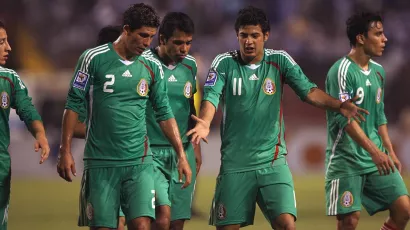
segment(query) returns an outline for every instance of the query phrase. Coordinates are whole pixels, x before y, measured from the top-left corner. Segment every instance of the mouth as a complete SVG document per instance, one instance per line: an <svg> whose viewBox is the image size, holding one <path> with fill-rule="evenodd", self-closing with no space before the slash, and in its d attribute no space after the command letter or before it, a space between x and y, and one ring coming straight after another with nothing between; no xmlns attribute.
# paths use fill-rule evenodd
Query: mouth
<svg viewBox="0 0 410 230"><path fill-rule="evenodd" d="M143 53L145 50L145 48L137 47L137 50L139 53Z"/></svg>
<svg viewBox="0 0 410 230"><path fill-rule="evenodd" d="M255 48L251 47L245 47L245 53L253 53L255 50Z"/></svg>

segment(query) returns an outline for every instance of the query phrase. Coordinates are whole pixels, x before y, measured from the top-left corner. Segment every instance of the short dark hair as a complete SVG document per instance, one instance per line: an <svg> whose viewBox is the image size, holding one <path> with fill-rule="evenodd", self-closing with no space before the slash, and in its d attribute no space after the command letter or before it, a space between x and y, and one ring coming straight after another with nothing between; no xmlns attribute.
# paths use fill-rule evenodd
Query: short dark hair
<svg viewBox="0 0 410 230"><path fill-rule="evenodd" d="M383 18L382 17L379 13L367 12L361 12L363 13L358 13L351 16L346 22L346 28L347 36L350 42L351 46L355 46L357 42L356 37L357 35L362 34L366 36L367 36L367 32L368 32L373 21L374 22L383 22Z"/></svg>
<svg viewBox="0 0 410 230"><path fill-rule="evenodd" d="M180 12L171 12L167 14L166 14L161 23L159 30L159 34L164 36L167 41L173 34L176 29L177 29L191 35L194 34L194 30L195 30L193 21L192 20L187 14Z"/></svg>
<svg viewBox="0 0 410 230"><path fill-rule="evenodd" d="M269 32L270 30L270 23L264 11L263 10L252 6L248 6L248 7L241 9L238 13L237 18L235 24L235 30L238 34L240 27L241 27L249 25L260 25L263 33Z"/></svg>
<svg viewBox="0 0 410 230"><path fill-rule="evenodd" d="M111 25L103 28L99 31L98 36L97 42L97 46L111 42L113 42L120 36L122 31L122 27L120 26L111 26Z"/></svg>
<svg viewBox="0 0 410 230"><path fill-rule="evenodd" d="M159 21L159 17L153 7L143 3L138 3L140 4L134 4L132 5L124 12L123 17L123 26L128 25L132 31L136 29L138 29L144 26L149 27L153 27L157 28L158 27L160 23Z"/></svg>
<svg viewBox="0 0 410 230"><path fill-rule="evenodd" d="M1 28L5 29L5 25L0 19L0 28Z"/></svg>

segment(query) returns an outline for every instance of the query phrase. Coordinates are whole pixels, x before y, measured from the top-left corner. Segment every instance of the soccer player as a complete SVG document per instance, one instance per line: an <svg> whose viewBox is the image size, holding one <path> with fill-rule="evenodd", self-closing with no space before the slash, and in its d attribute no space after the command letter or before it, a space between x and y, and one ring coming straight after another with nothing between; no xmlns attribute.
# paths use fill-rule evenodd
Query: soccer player
<svg viewBox="0 0 410 230"><path fill-rule="evenodd" d="M265 49L264 44L269 36L270 27L268 19L262 10L249 6L239 11L235 26L240 50L224 53L216 56L211 66L204 88L204 96L199 118L192 116L197 122L195 127L186 134L191 135L193 143L199 143L201 139L207 141L211 122L220 101L223 105L223 120L221 126L221 165L210 215L210 225L216 225L219 230L231 230L253 224L256 202L258 204L273 229L295 229L296 205L293 181L286 159L287 150L284 135L284 126L282 104L283 87L286 82L302 100L320 108L329 109L341 113L348 118L355 117L363 119L361 113L365 111L357 108L351 101L340 102L322 91L304 75L301 69L291 57L285 51Z"/></svg>
<svg viewBox="0 0 410 230"><path fill-rule="evenodd" d="M326 82L326 91L334 97L339 98L342 102L356 96L360 97L355 103L362 108L368 110L370 114L364 124L353 121L347 124L346 120L336 113L328 111L327 116L328 143L326 151L326 215L337 217L337 229L356 229L360 215L362 204L370 215L389 209L390 215L381 228L383 230L404 230L410 215L410 204L407 189L400 174L401 164L394 152L388 133L386 117L384 111L384 87L386 79L384 68L379 64L375 62L370 58L382 56L387 40L385 35L381 16L373 13L364 13L354 15L347 20L347 35L351 45L350 53L336 62L329 70Z"/></svg>
<svg viewBox="0 0 410 230"><path fill-rule="evenodd" d="M158 170L158 174L155 179L156 197L156 220L155 229L168 230L166 229L183 230L185 220L191 219L191 207L195 184L196 175L199 171L201 164L201 157L200 146L196 144L191 144L189 139L185 134L193 123L190 115L195 114L194 99L193 95L196 91L196 78L197 68L195 59L188 54L191 47L194 31L194 23L188 15L180 12L171 12L164 17L159 28L159 46L154 49L147 50L144 54L152 55L159 60L164 67L164 73L167 83L168 95L173 112L181 134L184 147L192 172L191 184L186 188L182 189L181 184L178 180L178 172L176 166L178 160L171 144L162 133L160 127L155 119L154 112L151 105L147 105L147 128L151 151L153 152L154 164ZM124 217L120 217L120 223L124 223ZM121 225L119 229L124 228Z"/></svg>
<svg viewBox="0 0 410 230"><path fill-rule="evenodd" d="M10 138L9 117L11 108L15 109L17 114L26 125L28 129L35 138L36 139L34 147L37 153L41 147L41 153L40 164L42 164L48 157L50 150L41 118L34 106L33 106L31 97L28 96L28 89L18 75L14 70L1 67L5 65L11 50L6 31L5 25L0 20L0 96L1 98L0 111L2 119L0 127L1 138L0 143L0 215L1 221L0 226L0 230L6 230L8 222L8 214L10 194L11 176L11 165L10 156L8 149L10 142Z"/></svg>
<svg viewBox="0 0 410 230"><path fill-rule="evenodd" d="M147 100L151 102L155 112L156 119L165 135L169 139L178 155L178 162L179 182L185 174L185 183L181 186L185 187L190 184L191 172L184 151L177 124L173 116L166 92L166 85L163 79L163 71L160 63L150 55L141 55L150 44L159 26L159 19L154 9L146 4L141 3L132 5L123 13L123 30L119 39L114 43L110 43L85 51L79 59L67 98L66 110L63 116L63 132L57 169L60 176L67 181L72 182L71 174L76 176L75 165L71 151L71 143L75 127L78 122L78 114L82 112L85 102L87 102L87 123L86 144L84 152L84 169L80 199L80 211L79 226L88 226L92 229L102 230L116 228L118 224L118 214L120 206L124 212L128 223L128 229L150 229L150 222L155 216L155 192L153 176L154 170L152 159L152 154L148 147L148 138L146 134L145 112Z"/></svg>

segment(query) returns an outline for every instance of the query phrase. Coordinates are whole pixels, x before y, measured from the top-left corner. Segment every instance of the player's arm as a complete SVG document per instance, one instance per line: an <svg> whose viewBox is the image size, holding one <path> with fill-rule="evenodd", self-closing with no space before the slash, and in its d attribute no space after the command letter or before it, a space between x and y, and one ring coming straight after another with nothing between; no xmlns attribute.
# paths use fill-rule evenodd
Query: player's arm
<svg viewBox="0 0 410 230"><path fill-rule="evenodd" d="M86 135L86 124L80 121L77 121L76 125L74 129L73 137L76 138L81 139L85 139Z"/></svg>
<svg viewBox="0 0 410 230"><path fill-rule="evenodd" d="M282 69L284 73L285 82L294 90L301 100L305 101L310 104L316 107L341 113L341 114L347 118L348 123L350 123L350 118L355 118L359 123L361 119L364 121L364 117L358 112L369 113L363 109L356 106L353 102L359 98L356 98L342 102L341 102L319 89L316 84L315 84L309 80L300 67L290 56L290 55L283 51L281 55Z"/></svg>
<svg viewBox="0 0 410 230"><path fill-rule="evenodd" d="M199 172L202 164L202 155L201 150L200 143L192 143L195 155L196 165L196 174L198 175ZM196 115L195 102L195 100L193 96L190 100L190 114L192 115ZM191 116L189 119L189 123L188 130L190 130L195 127L195 122L193 118Z"/></svg>
<svg viewBox="0 0 410 230"><path fill-rule="evenodd" d="M220 99L222 96L225 85L225 76L226 62L226 58L222 55L218 55L214 60L208 73L207 79L204 85L204 94L199 115L199 117L192 115L190 116L197 122L194 128L187 132L187 136L191 136L191 143L199 144L201 139L207 143L208 143L207 137L210 131L210 125L216 112Z"/></svg>
<svg viewBox="0 0 410 230"><path fill-rule="evenodd" d="M385 175L390 174L390 169L392 173L393 171L394 173L395 168L393 163L392 163L387 155L379 149L377 147L366 135L359 125L356 121L352 121L351 123L346 125L345 130L351 138L370 154L374 163L375 163L379 171L380 175L384 174Z"/></svg>
<svg viewBox="0 0 410 230"><path fill-rule="evenodd" d="M18 75L14 73L13 78L13 82L15 86L15 90L14 95L12 106L16 111L21 120L26 124L26 126L36 140L34 147L36 152L38 152L40 147L42 150L41 155L40 164L44 162L48 157L50 150L44 127L40 116L38 112L33 105L31 97L28 96L28 92L27 88Z"/></svg>
<svg viewBox="0 0 410 230"><path fill-rule="evenodd" d="M185 175L185 182L182 187L183 188L187 187L191 183L191 179L192 173L189 166L183 146L181 138L178 127L171 108L169 104L169 100L167 95L167 91L166 82L163 80L164 76L161 64L155 60L153 66L151 62L151 67L147 66L147 68L151 68L150 71L152 74L153 80L150 86L149 95L149 99L151 102L153 107L156 120L165 136L169 141L173 147L177 155L178 159L178 165L179 179L182 183L182 175Z"/></svg>
<svg viewBox="0 0 410 230"><path fill-rule="evenodd" d="M383 75L380 75L382 83L382 88L383 86L381 93L380 104L378 108L378 116L377 123L379 127L378 132L381 138L382 138L382 142L385 149L386 149L398 170L401 174L402 165L394 151L393 146L391 140L389 136L387 124L388 123L387 118L385 114L384 107L384 93L385 73L383 69L382 74Z"/></svg>
<svg viewBox="0 0 410 230"><path fill-rule="evenodd" d="M93 68L93 61L87 63L85 56L89 53L85 52L79 59L71 84L68 94L63 117L62 132L57 168L60 177L69 182L73 181L70 174L76 176L75 163L71 151L71 145L74 134L75 128L78 122L78 115L84 112L84 107L86 100L86 96L89 90Z"/></svg>

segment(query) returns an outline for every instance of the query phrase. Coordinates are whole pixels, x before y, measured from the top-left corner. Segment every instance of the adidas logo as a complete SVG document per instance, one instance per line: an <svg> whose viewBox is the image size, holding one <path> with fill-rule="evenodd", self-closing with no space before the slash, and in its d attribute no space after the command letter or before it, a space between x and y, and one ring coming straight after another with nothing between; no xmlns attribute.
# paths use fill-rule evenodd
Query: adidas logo
<svg viewBox="0 0 410 230"><path fill-rule="evenodd" d="M168 78L168 82L177 82L177 80L174 75L172 75Z"/></svg>
<svg viewBox="0 0 410 230"><path fill-rule="evenodd" d="M368 78L366 81L366 86L371 86L371 84Z"/></svg>
<svg viewBox="0 0 410 230"><path fill-rule="evenodd" d="M249 79L250 80L259 80L259 78L254 74L250 76Z"/></svg>
<svg viewBox="0 0 410 230"><path fill-rule="evenodd" d="M132 76L129 70L127 70L121 75L124 77L132 77Z"/></svg>

